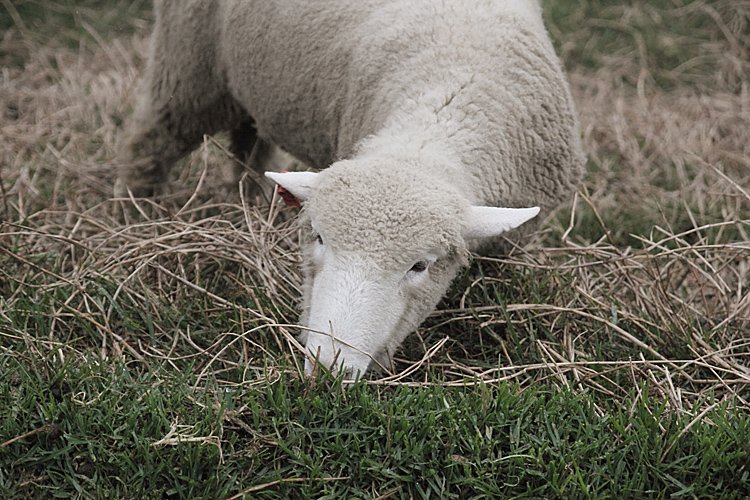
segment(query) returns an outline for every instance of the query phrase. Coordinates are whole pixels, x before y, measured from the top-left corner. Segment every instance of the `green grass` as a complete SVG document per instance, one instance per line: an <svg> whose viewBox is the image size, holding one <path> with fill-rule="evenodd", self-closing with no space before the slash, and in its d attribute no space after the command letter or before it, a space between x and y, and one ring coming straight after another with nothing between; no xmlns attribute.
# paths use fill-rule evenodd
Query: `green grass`
<svg viewBox="0 0 750 500"><path fill-rule="evenodd" d="M616 72L626 83L635 84L643 70L651 82L665 89L673 89L681 85L710 87L714 76L721 71L722 57L711 53L729 41L735 50L743 46L745 51L737 54L746 54L750 37L750 26L747 22L747 4L739 1L723 1L707 2L692 0L636 0L624 2L619 0L580 0L576 1L546 0L544 4L548 26L570 70L582 68L593 70L612 66L612 61L623 62L629 71L625 72L620 67ZM740 91L741 79L732 82L734 90ZM740 25L735 31L730 26L736 23Z"/></svg>
<svg viewBox="0 0 750 500"><path fill-rule="evenodd" d="M19 20L24 33L37 42L48 43L52 40L59 41L72 48L79 48L82 43L96 42L97 37L113 38L133 33L141 19L149 14L151 7L151 0L116 0L104 8L99 0L59 0L55 1L43 0L15 0L0 5L0 31L18 28Z"/></svg>
<svg viewBox="0 0 750 500"><path fill-rule="evenodd" d="M343 385L327 377L312 383L300 378L287 353L276 348L267 330L244 337L245 348L254 349L250 341L264 345L282 360L248 376L243 356L238 344L223 353L224 368L205 377L206 359L193 349L211 349L218 331L239 331L253 322L241 312L211 311L202 294L188 290L143 309L122 301L109 326L153 347L144 362L100 358L103 315L94 312L112 303L112 284L91 280L84 296L94 313L84 314L87 305L70 300L73 290L65 287L17 300L0 325L4 354L0 359L0 436L13 437L48 426L44 431L0 448L0 495L6 498L34 496L121 498L224 498L258 486L252 497L368 498L389 493L402 498L554 497L669 496L740 498L750 492L750 414L705 394L692 407L677 411L645 381L634 381L629 369L610 372L602 390L627 389L613 399L579 385L541 381L529 386L507 382L450 387L442 385L444 371L439 365L419 375L429 384L414 380L406 386ZM472 329L439 330L439 335L451 334L452 345L444 354L489 368L503 366L501 342L517 363L545 363L533 343L555 341L557 334L531 312L521 315L525 323ZM555 282L543 272L524 273L510 269L500 282L486 282L468 300L477 307L499 301L550 301L550 293L569 293L569 284ZM628 359L639 351L603 331L588 329L586 335L600 337L593 343L604 351L591 354L598 359ZM456 283L456 289L491 270L478 262ZM66 303L72 314L58 323L49 346L44 345L55 314ZM27 288L10 288L3 295L30 293ZM191 346L177 332L190 332ZM170 444L158 445L174 430ZM174 349L171 359L158 354ZM34 283L52 282L37 275Z"/></svg>
<svg viewBox="0 0 750 500"><path fill-rule="evenodd" d="M344 388L338 380L325 379L313 385L289 375L254 389L192 389L194 378L158 363L147 370L91 357L82 365L31 362L5 357L0 362L0 397L13 403L2 406L2 435L13 436L50 424L53 428L1 449L0 493L6 498L26 495L148 498L167 497L212 498L230 496L253 486L270 483L252 496L264 497L368 498L392 492L397 496L425 498L530 497L674 496L739 498L750 484L749 415L729 411L726 403L717 405L692 427L690 409L681 414L669 411L662 400L637 395L647 387L634 388L628 406L598 402L589 394L503 384L448 388L437 385L417 388L356 385ZM181 437L194 440L158 445L174 424Z"/></svg>
<svg viewBox="0 0 750 500"><path fill-rule="evenodd" d="M0 1L0 63L5 69L0 89L0 205L0 498L409 498L745 498L750 496L750 373L747 308L750 201L741 189L748 185L746 97L750 11L746 0L544 1L546 22L571 76L589 155L585 185L574 208L563 207L525 251L475 260L458 277L435 314L403 344L395 378L373 378L351 385L326 375L315 381L304 379L287 324L297 321L299 279L293 210L272 215L266 205L243 207L236 194L207 184L191 199L203 168L217 168L225 157L212 143L187 160L158 207L142 202L143 215L109 200L117 134L131 106L150 19L149 2Z"/></svg>

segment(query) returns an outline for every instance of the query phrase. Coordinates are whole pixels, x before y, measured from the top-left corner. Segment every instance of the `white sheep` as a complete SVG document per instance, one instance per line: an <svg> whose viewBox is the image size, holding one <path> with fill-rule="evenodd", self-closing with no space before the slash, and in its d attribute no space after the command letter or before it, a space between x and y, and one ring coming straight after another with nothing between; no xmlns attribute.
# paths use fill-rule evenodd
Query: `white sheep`
<svg viewBox="0 0 750 500"><path fill-rule="evenodd" d="M540 209L545 214L569 196L582 175L583 161L577 122L566 78L544 27L538 0L359 0L212 0L155 0L156 23L142 90L122 153L119 184L141 194L162 182L170 163L195 147L203 134L234 128L234 151L245 157L257 138L279 146L319 172L267 173L268 177L303 201L305 281L301 324L307 328L305 373L313 372L314 358L351 378L363 374L371 366L389 367L395 350L434 308L461 267L466 265L468 252L536 216Z"/></svg>

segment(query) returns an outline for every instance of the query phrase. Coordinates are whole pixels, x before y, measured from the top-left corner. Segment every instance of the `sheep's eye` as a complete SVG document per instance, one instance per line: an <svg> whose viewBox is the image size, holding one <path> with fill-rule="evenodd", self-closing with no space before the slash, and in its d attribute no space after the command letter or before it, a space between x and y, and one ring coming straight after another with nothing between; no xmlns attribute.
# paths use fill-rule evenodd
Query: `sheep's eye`
<svg viewBox="0 0 750 500"><path fill-rule="evenodd" d="M319 245L323 245L323 240L321 236L319 235L316 236L316 241Z"/></svg>
<svg viewBox="0 0 750 500"><path fill-rule="evenodd" d="M424 261L419 261L412 266L410 270L411 272L418 273L424 272L427 269L428 265L427 261L422 260Z"/></svg>

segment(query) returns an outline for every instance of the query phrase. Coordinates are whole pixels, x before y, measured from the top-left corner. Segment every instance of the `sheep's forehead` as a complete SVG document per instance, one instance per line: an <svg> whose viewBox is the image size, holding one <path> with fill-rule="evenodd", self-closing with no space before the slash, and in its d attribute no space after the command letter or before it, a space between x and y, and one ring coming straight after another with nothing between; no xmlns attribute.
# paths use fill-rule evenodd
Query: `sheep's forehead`
<svg viewBox="0 0 750 500"><path fill-rule="evenodd" d="M407 260L418 256L420 252L439 250L448 251L459 244L461 208L459 202L436 186L420 180L407 172L383 171L361 174L343 169L321 177L319 185L307 204L308 215L316 229L333 246L339 249L384 255L395 261Z"/></svg>

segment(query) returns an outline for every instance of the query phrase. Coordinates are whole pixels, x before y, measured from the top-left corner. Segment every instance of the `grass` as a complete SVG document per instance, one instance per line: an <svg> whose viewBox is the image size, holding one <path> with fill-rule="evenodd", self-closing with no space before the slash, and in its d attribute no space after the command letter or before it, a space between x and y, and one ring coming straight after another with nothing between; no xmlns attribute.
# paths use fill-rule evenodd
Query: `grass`
<svg viewBox="0 0 750 500"><path fill-rule="evenodd" d="M224 137L211 138L177 169L164 199L133 203L111 200L115 143L130 110L145 51L150 15L147 2L0 1L0 287L0 495L4 497L208 497L439 498L506 497L746 497L750 492L750 194L750 56L750 2L743 0L545 1L546 22L568 69L589 159L586 185L524 248L505 255L478 258L460 275L436 312L405 343L396 371L350 385L327 375L312 383L301 375L299 346L293 336L300 294L299 257L293 209L249 201L210 174L228 162Z"/></svg>
<svg viewBox="0 0 750 500"><path fill-rule="evenodd" d="M605 496L615 491L625 494L720 496L746 485L750 471L746 450L750 421L733 417L726 403L713 405L693 426L688 411L698 411L700 404L679 416L662 400L638 396L630 409L611 404L600 407L589 394L504 384L496 387L478 384L459 390L436 385L428 390L405 387L373 387L363 383L344 388L338 380L325 379L313 387L299 379L267 380L261 387L216 391L205 388L191 390L193 376L175 376L173 370L161 366L144 372L121 363L103 363L93 359L84 366L48 365L41 368L6 359L2 374L16 379L17 393L12 395L15 418L6 418L4 432L19 433L25 428L19 422L56 422L53 428L10 446L2 455L16 455L0 478L6 496L31 491L51 495L66 491L108 497L223 497L254 488L257 496L368 497L383 495L456 498L483 496ZM40 386L52 386L46 394L33 391ZM302 395L306 404L295 404Z"/></svg>
<svg viewBox="0 0 750 500"><path fill-rule="evenodd" d="M658 0L623 2L615 0L586 0L577 2L545 1L550 31L555 35L561 53L570 69L615 70L610 76L635 86L648 83L669 90L688 86L712 92L718 79L727 88L739 91L745 81L742 67L747 59L748 47L748 2L729 0L707 2L684 0ZM626 64L616 66L615 61Z"/></svg>

